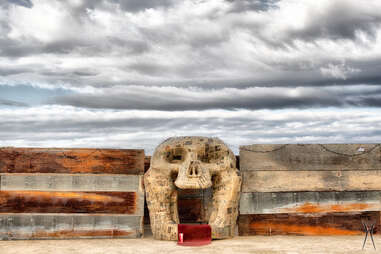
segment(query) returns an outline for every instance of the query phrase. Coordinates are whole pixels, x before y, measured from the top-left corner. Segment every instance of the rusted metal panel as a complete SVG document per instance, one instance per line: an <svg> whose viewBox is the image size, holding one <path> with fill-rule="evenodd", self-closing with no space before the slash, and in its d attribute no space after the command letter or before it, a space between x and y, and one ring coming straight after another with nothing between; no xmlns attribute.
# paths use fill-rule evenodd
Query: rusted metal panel
<svg viewBox="0 0 381 254"><path fill-rule="evenodd" d="M23 190L46 191L135 191L139 189L142 182L143 175L130 175L114 174L110 175L100 174L49 174L9 173L1 174L1 181L0 190Z"/></svg>
<svg viewBox="0 0 381 254"><path fill-rule="evenodd" d="M141 215L141 209L137 208L142 205L139 202L139 193L135 192L54 192L32 191L0 191L0 213L99 213L120 214Z"/></svg>
<svg viewBox="0 0 381 254"><path fill-rule="evenodd" d="M357 214L345 213L335 213L316 216L306 216L291 214L272 214L250 215L239 215L239 235L243 236L252 235L357 235L364 234L362 230L362 220L375 222L377 227L375 233L379 230L380 220L380 212L365 212Z"/></svg>
<svg viewBox="0 0 381 254"><path fill-rule="evenodd" d="M381 210L381 191L365 191L363 192L274 192L262 193L258 192L252 193L242 193L240 201L240 214L266 214L289 213L322 213L345 212L379 211Z"/></svg>
<svg viewBox="0 0 381 254"><path fill-rule="evenodd" d="M257 145L240 146L240 171L285 170L332 170L336 171L351 170L381 170L381 149L379 144L289 144L283 145L273 144L255 144Z"/></svg>
<svg viewBox="0 0 381 254"><path fill-rule="evenodd" d="M0 148L0 173L81 173L104 174L131 174L138 175L144 174L144 150L136 149L75 149L53 148Z"/></svg>
<svg viewBox="0 0 381 254"><path fill-rule="evenodd" d="M47 214L22 214L18 215L12 214L0 214L0 223L6 221L6 227L0 229L0 239L6 240L17 239L53 239L57 238L61 239L72 238L134 238L142 236L142 216L108 215L75 215L61 214L57 215Z"/></svg>
<svg viewBox="0 0 381 254"><path fill-rule="evenodd" d="M246 171L242 172L243 179L242 186L242 192L285 192L308 191L364 191L381 190L381 170L359 171L354 171Z"/></svg>

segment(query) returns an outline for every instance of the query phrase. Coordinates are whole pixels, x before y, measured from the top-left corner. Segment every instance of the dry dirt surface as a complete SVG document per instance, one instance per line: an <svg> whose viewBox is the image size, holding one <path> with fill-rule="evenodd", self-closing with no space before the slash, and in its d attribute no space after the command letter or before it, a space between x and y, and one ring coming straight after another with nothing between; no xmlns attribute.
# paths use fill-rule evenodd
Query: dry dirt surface
<svg viewBox="0 0 381 254"><path fill-rule="evenodd" d="M152 253L157 254L165 253L178 254L194 253L201 254L214 253L221 254L230 253L287 254L317 253L328 254L351 253L379 253L379 251L375 251L369 238L363 252L361 249L364 236L263 236L235 237L234 239L222 240L214 240L210 245L197 247L190 247L178 246L176 242L168 241L157 241L150 236L142 239L102 239L60 240L42 240L20 241L0 241L0 254L91 254L111 254L115 253L126 254ZM381 236L375 236L376 247L381 248Z"/></svg>

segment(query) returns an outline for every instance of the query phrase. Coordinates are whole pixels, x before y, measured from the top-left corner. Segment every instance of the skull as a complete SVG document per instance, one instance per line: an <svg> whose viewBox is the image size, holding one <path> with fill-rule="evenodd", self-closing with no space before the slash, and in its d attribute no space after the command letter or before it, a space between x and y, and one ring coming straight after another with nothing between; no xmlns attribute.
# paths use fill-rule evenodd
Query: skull
<svg viewBox="0 0 381 254"><path fill-rule="evenodd" d="M231 150L220 140L216 138L198 137L175 137L167 140L160 144L156 149L152 157L150 169L145 175L146 197L150 214L152 231L156 239L177 240L177 225L179 222L177 210L177 194L176 187L182 189L201 189L213 187L213 211L209 220L214 238L224 238L232 236L238 212L237 211L241 179L235 166L236 162L235 157Z"/></svg>

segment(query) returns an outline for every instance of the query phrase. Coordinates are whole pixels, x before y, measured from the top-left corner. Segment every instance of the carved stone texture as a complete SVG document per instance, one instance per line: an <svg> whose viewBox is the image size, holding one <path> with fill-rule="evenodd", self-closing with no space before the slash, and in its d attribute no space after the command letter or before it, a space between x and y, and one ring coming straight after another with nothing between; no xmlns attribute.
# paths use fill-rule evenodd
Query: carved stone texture
<svg viewBox="0 0 381 254"><path fill-rule="evenodd" d="M241 184L241 177L236 165L236 160L232 151L218 138L198 137L174 137L166 140L157 147L151 159L151 165L149 169L145 174L144 179L147 203L149 211L152 231L155 239L168 240L177 240L178 228L179 220L177 206L177 188L184 189L202 189L212 187L213 195L213 208L209 220L212 230L212 238L216 239L229 238L234 236L238 211L238 206Z"/></svg>

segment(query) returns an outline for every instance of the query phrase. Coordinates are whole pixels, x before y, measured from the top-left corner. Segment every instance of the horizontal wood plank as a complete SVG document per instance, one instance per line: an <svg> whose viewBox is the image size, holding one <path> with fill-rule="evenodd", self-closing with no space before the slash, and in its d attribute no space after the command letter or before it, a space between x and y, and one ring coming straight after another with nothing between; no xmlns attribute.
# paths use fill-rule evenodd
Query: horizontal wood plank
<svg viewBox="0 0 381 254"><path fill-rule="evenodd" d="M144 150L136 149L76 149L54 148L0 148L0 173L73 173L112 174L134 174L132 175L144 174Z"/></svg>
<svg viewBox="0 0 381 254"><path fill-rule="evenodd" d="M239 235L243 236L254 235L359 235L364 234L362 226L362 221L372 222L376 224L377 227L374 233L378 233L380 222L380 212L366 212L358 214L345 213L343 214L328 214L320 216L304 216L292 214L272 214L250 215L239 215Z"/></svg>
<svg viewBox="0 0 381 254"><path fill-rule="evenodd" d="M381 211L381 191L365 191L361 192L268 192L242 193L240 201L240 214L266 214L289 213L322 213L345 212L379 211Z"/></svg>
<svg viewBox="0 0 381 254"><path fill-rule="evenodd" d="M143 215L143 195L136 192L54 192L32 191L0 191L0 213L99 213L118 214Z"/></svg>
<svg viewBox="0 0 381 254"><path fill-rule="evenodd" d="M0 214L0 239L6 240L21 239L59 239L82 238L137 238L143 236L142 216L107 215L85 215L87 216L62 214L57 215L45 214Z"/></svg>
<svg viewBox="0 0 381 254"><path fill-rule="evenodd" d="M112 174L108 175L102 174L37 174L4 173L0 175L0 190L24 190L47 191L120 191L136 191L142 188L143 175L122 175Z"/></svg>
<svg viewBox="0 0 381 254"><path fill-rule="evenodd" d="M259 145L240 146L240 171L273 170L331 170L335 171L340 170L381 170L381 149L379 144L326 144L322 145L318 144L290 144L286 145L268 144L264 145L258 144Z"/></svg>
<svg viewBox="0 0 381 254"><path fill-rule="evenodd" d="M365 170L363 171L246 171L242 172L243 179L242 188L242 192L285 192L308 191L362 191L381 190L381 170L375 170L369 171Z"/></svg>

